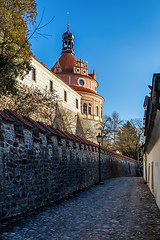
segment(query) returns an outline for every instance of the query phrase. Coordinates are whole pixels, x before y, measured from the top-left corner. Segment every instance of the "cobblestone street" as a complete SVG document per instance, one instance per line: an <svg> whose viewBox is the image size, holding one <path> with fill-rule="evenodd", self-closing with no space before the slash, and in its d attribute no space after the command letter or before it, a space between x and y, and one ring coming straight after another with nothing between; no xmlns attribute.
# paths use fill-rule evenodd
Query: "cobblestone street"
<svg viewBox="0 0 160 240"><path fill-rule="evenodd" d="M9 240L13 239L24 240L30 239L39 240L49 240L82 239L86 240L90 239L95 240L107 239L112 240L117 240L121 239L126 240L131 239L160 240L160 211L155 203L154 198L150 192L147 185L144 183L142 178L116 178L105 180L103 185L99 185L91 187L84 191L80 192L74 196L59 203L51 205L42 209L40 211L14 218L0 224L0 240L5 239Z"/></svg>

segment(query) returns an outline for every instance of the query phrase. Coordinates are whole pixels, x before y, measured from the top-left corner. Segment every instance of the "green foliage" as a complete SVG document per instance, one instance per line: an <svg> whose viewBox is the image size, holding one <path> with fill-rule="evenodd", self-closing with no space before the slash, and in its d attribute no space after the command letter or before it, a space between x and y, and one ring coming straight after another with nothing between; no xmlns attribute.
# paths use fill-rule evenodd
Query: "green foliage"
<svg viewBox="0 0 160 240"><path fill-rule="evenodd" d="M36 17L36 5L35 0L1 0L0 3L0 92L6 93L10 93L14 94L16 91L15 79L18 77L23 78L25 74L29 72L31 68L30 66L31 56L30 46L28 41L29 35L28 24L34 24Z"/></svg>
<svg viewBox="0 0 160 240"><path fill-rule="evenodd" d="M137 159L138 157L140 147L142 143L142 126L141 119L132 119L132 120L125 122L120 130L119 129L118 135L117 148L122 154L132 158Z"/></svg>
<svg viewBox="0 0 160 240"><path fill-rule="evenodd" d="M138 154L141 159L140 151L140 147L142 144L142 134L143 136L142 127L142 123L141 119L133 119L129 121L121 121L117 112L112 112L114 113L110 116L104 116L103 123L103 128L102 132L103 138L103 146L113 150L117 150L124 155L128 156L137 160L138 156Z"/></svg>

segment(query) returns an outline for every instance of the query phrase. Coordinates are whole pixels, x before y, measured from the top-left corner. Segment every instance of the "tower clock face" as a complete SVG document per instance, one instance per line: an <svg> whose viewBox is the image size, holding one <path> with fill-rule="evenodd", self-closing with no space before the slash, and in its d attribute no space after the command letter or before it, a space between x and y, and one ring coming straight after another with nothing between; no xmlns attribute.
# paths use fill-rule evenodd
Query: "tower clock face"
<svg viewBox="0 0 160 240"><path fill-rule="evenodd" d="M80 81L79 79L79 84L83 86L84 85L84 81L81 79Z"/></svg>

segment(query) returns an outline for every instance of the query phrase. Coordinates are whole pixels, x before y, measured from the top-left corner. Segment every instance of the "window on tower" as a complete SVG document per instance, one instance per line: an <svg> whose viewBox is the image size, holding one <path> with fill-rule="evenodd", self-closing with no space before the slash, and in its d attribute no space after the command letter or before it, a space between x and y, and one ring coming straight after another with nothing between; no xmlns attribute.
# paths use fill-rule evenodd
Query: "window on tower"
<svg viewBox="0 0 160 240"><path fill-rule="evenodd" d="M85 113L87 113L87 107L86 103L83 103L83 113L87 114Z"/></svg>
<svg viewBox="0 0 160 240"><path fill-rule="evenodd" d="M88 107L88 114L92 115L91 114L91 104L89 102Z"/></svg>
<svg viewBox="0 0 160 240"><path fill-rule="evenodd" d="M99 109L97 105L96 110L96 115L99 116Z"/></svg>
<svg viewBox="0 0 160 240"><path fill-rule="evenodd" d="M82 87L84 85L84 81L81 79L80 78L79 83Z"/></svg>
<svg viewBox="0 0 160 240"><path fill-rule="evenodd" d="M69 40L68 45L69 49L71 46L71 42Z"/></svg>

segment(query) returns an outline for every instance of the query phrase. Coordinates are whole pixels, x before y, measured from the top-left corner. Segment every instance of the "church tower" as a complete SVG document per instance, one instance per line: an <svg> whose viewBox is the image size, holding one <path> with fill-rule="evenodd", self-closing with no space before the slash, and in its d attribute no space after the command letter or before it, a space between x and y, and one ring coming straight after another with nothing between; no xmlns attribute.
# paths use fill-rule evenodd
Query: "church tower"
<svg viewBox="0 0 160 240"><path fill-rule="evenodd" d="M82 58L76 60L74 56L74 36L69 30L69 22L67 26L67 31L62 36L63 47L62 48L61 56L52 68L51 71L54 73L70 86L73 89L81 95L81 101L80 105L81 118L85 122L96 131L95 136L98 134L97 125L99 130L101 125L103 121L103 106L104 98L97 94L97 89L99 85L96 78L95 70L89 74L87 65Z"/></svg>

